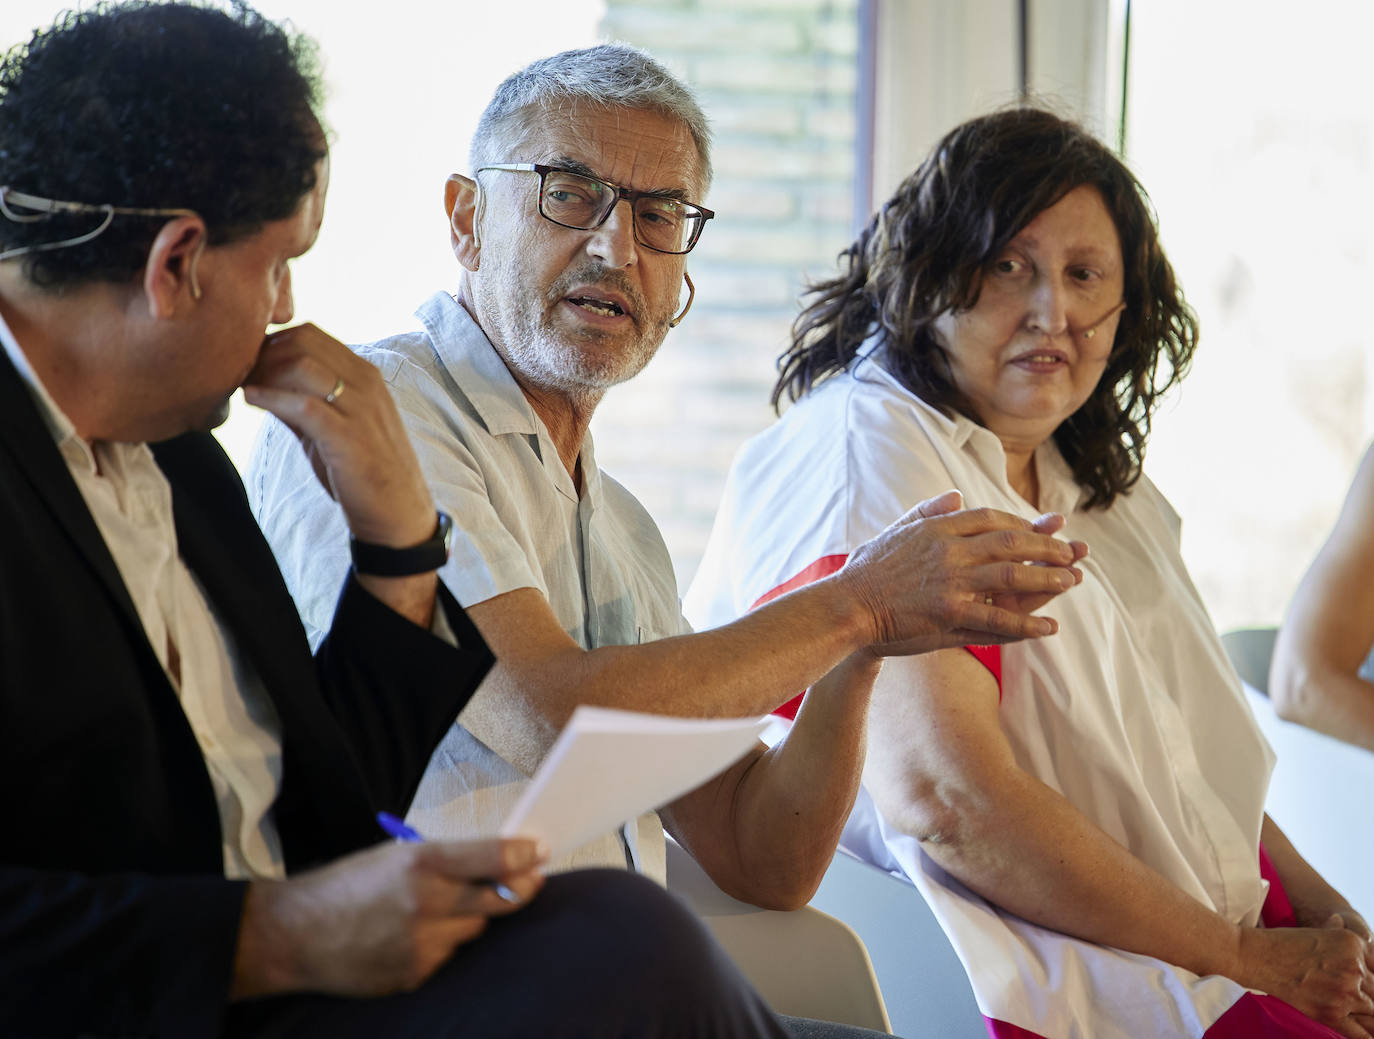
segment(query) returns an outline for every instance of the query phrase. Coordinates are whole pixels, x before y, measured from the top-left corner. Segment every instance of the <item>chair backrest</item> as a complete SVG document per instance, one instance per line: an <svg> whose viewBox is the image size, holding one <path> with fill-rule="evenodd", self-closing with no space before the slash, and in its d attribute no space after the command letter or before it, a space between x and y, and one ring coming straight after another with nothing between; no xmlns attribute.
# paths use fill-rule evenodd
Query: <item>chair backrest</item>
<svg viewBox="0 0 1374 1039"><path fill-rule="evenodd" d="M885 1032L892 1030L883 998L864 944L848 925L810 906L791 912L767 911L744 903L724 894L686 851L669 839L667 859L668 888L685 898L769 1005L778 1013L855 1025Z"/></svg>
<svg viewBox="0 0 1374 1039"><path fill-rule="evenodd" d="M1264 627L1231 630L1221 635L1221 641L1231 661L1243 680L1259 692L1268 695L1269 673L1277 631L1275 627Z"/></svg>

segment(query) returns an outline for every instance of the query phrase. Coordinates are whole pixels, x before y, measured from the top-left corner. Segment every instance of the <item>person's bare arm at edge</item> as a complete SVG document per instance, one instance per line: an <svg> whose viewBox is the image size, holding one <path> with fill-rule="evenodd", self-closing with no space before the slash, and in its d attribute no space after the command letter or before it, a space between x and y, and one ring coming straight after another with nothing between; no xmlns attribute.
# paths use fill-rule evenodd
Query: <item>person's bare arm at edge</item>
<svg viewBox="0 0 1374 1039"><path fill-rule="evenodd" d="M1346 1036L1367 1039L1368 1032L1350 1015L1374 1012L1374 1004L1359 986L1372 979L1365 961L1366 941L1343 928L1240 928L1189 896L1092 823L1059 793L1019 768L998 721L998 686L988 671L965 651L954 650L886 662L873 694L864 778L877 806L892 825L917 837L931 858L976 893L1033 923L1096 943L1158 958L1202 975L1222 974L1245 986L1276 995Z"/></svg>
<svg viewBox="0 0 1374 1039"><path fill-rule="evenodd" d="M362 541L401 549L421 543L435 534L437 511L395 404L378 370L310 323L267 335L260 357L244 386L245 400L274 414L296 433L323 487L341 506L351 534ZM431 625L438 576L432 572L399 578L359 575L358 581L374 596L423 628ZM324 399L341 383L341 389L332 403Z"/></svg>
<svg viewBox="0 0 1374 1039"><path fill-rule="evenodd" d="M284 881L254 881L248 886L242 914L230 998L236 1000L297 992L313 992L355 997L376 996L415 989L462 944L480 935L490 917L508 914L525 905L544 883L538 869L545 856L532 840L515 839L411 844L386 843ZM496 894L491 881L501 882L516 898L513 902Z"/></svg>
<svg viewBox="0 0 1374 1039"><path fill-rule="evenodd" d="M765 714L811 685L851 654L862 649L906 653L970 642L1002 642L1054 633L1055 622L1028 614L1082 578L1071 565L1085 550L1037 532L1021 518L987 509L948 514L960 501L954 492L923 503L853 553L845 567L836 574L788 594L723 627L643 644L583 650L562 630L545 598L534 589L518 589L466 608L496 657L495 667L460 717L467 729L515 766L532 773L577 705L588 704L689 717L741 717Z"/></svg>
<svg viewBox="0 0 1374 1039"><path fill-rule="evenodd" d="M1349 490L1338 522L1297 588L1277 638L1270 676L1270 695L1279 716L1374 751L1374 684L1359 677L1358 671L1374 643L1374 450L1372 446L1366 453Z"/></svg>

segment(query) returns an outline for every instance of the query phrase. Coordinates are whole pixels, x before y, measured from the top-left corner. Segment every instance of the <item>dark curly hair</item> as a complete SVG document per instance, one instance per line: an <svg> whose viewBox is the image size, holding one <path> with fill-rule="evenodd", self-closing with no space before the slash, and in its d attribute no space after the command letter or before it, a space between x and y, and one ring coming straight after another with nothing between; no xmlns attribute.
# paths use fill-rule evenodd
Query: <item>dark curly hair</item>
<svg viewBox="0 0 1374 1039"><path fill-rule="evenodd" d="M1117 228L1124 262L1124 304L1106 369L1091 397L1055 430L1054 439L1079 484L1089 491L1086 507L1106 507L1139 479L1153 411L1162 395L1187 372L1198 339L1197 319L1185 300L1159 242L1155 218L1146 193L1121 160L1083 128L1040 108L1017 107L970 120L947 134L840 257L842 274L811 287L807 304L794 325L792 346L780 356L772 403L779 410L784 394L793 401L850 364L864 340L877 329L884 332L896 378L928 404L979 419L954 383L948 359L932 329L941 314L975 306L984 273L1016 235L1039 214L1079 185L1097 187Z"/></svg>
<svg viewBox="0 0 1374 1039"><path fill-rule="evenodd" d="M0 186L46 198L133 207L192 209L205 220L211 246L254 234L264 224L290 216L316 182L316 166L328 149L317 113L321 93L313 44L268 21L243 2L226 11L187 3L128 2L69 13L0 59ZM25 255L23 270L32 283L53 289L86 281L130 281L144 266L148 249L166 217L118 216L104 233L82 246ZM29 224L0 218L0 250L78 236L98 225L100 215L63 213Z"/></svg>

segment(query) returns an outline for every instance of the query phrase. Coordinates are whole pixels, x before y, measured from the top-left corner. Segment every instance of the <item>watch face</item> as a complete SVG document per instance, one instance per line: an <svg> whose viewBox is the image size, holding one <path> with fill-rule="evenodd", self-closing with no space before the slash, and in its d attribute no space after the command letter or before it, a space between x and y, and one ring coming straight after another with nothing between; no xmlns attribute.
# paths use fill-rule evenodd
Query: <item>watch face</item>
<svg viewBox="0 0 1374 1039"><path fill-rule="evenodd" d="M442 541L446 562L450 553L453 528L452 518L445 512L438 510L438 527L435 535Z"/></svg>

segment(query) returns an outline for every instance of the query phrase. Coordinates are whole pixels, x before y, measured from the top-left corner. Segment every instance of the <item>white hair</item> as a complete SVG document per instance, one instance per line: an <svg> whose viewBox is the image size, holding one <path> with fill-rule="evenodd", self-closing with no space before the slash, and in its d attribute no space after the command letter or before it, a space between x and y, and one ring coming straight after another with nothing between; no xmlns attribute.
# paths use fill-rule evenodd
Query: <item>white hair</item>
<svg viewBox="0 0 1374 1039"><path fill-rule="evenodd" d="M508 77L498 88L481 116L470 147L469 160L473 171L487 164L511 160L509 154L531 128L531 116L578 103L601 108L648 109L681 121L691 133L700 157L703 187L711 182L710 131L707 120L690 89L645 51L625 44L611 43L559 53L536 61Z"/></svg>

